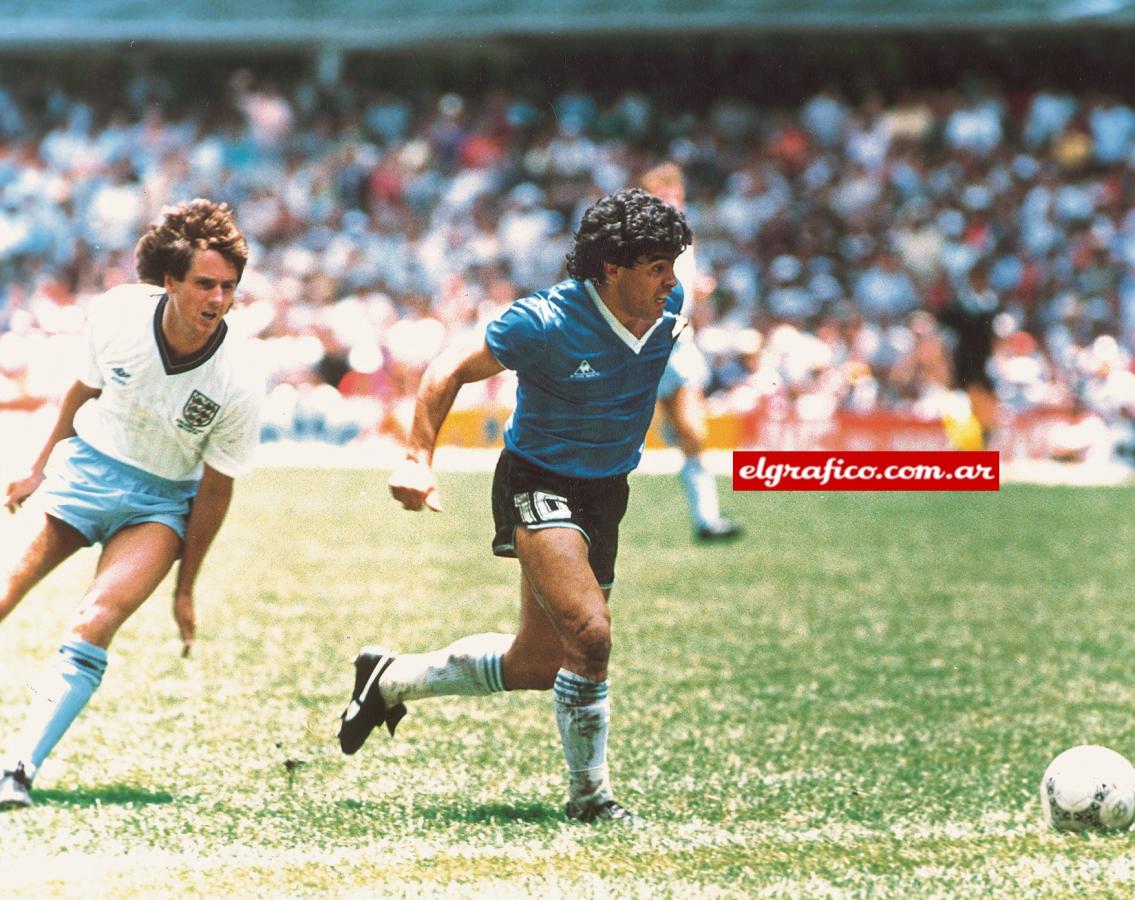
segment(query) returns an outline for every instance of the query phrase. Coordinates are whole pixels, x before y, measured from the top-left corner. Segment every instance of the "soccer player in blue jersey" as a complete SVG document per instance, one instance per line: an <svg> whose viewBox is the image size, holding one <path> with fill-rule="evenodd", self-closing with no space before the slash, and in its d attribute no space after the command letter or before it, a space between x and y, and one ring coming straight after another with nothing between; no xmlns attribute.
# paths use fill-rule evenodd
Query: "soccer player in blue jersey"
<svg viewBox="0 0 1135 900"><path fill-rule="evenodd" d="M507 690L550 690L568 771L567 817L586 822L642 823L612 798L606 752L609 715L607 669L611 646L610 592L614 582L619 526L628 502L627 474L638 465L664 367L683 326L681 287L674 274L674 261L693 238L683 213L639 188L604 197L585 212L566 263L570 279L517 301L488 326L484 344L470 353L444 353L428 367L419 390L406 459L390 476L391 494L408 509L441 508L431 464L437 436L460 387L511 368L518 374L517 406L506 428L492 489L495 555L518 558L522 572L517 634L477 634L428 653L394 654L377 647L364 647L355 660L355 681L338 736L344 753L356 753L376 725L385 724L391 734L406 711L405 702L434 696L487 694Z"/></svg>
<svg viewBox="0 0 1135 900"><path fill-rule="evenodd" d="M108 648L119 628L151 595L180 557L172 609L186 653L195 634L194 586L200 566L228 511L235 478L249 471L258 440L262 384L245 343L229 335L225 320L248 258L248 246L227 204L199 199L166 209L138 242L135 254L140 283L116 286L94 302L88 312L85 359L80 360L78 377L63 399L54 428L27 475L8 484L3 502L12 512L34 495L41 505L42 522L10 570L0 573L0 620L44 577L83 546L102 544L97 569L61 645L32 700L24 727L12 737L0 761L0 809L28 807L32 802L31 785L41 765L99 687L108 664Z"/></svg>

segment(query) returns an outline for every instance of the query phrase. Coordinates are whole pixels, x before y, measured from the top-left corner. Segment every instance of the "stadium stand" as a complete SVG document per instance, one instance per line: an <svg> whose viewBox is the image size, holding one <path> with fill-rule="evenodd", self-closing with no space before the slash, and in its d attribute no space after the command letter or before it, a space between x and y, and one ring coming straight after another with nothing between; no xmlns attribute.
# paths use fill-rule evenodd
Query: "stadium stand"
<svg viewBox="0 0 1135 900"><path fill-rule="evenodd" d="M822 4L750 4L658 4L649 30L684 27L687 15L702 15L689 46L664 42L651 51L674 56L668 80L656 60L561 43L559 58L589 61L569 80L536 51L501 50L445 63L443 50L423 64L363 49L362 25L394 4L319 4L340 32L321 31L322 15L299 3L293 16L269 16L262 4L213 4L196 24L237 23L210 42L215 55L195 56L185 20L163 7L110 1L78 6L74 27L97 15L103 30L47 32L62 4L15 4L10 33L52 44L31 60L25 50L0 61L0 406L27 409L56 399L91 295L132 277L130 237L167 202L202 193L232 202L255 246L235 324L257 335L273 379L265 437L349 441L360 435L401 433L420 369L444 342L477 340L484 323L512 298L557 278L573 224L584 206L666 157L685 167L707 301L701 305L699 337L713 364L710 441L717 446L969 446L974 441L973 407L952 381L961 330L949 314L958 304L989 313L990 377L999 402L994 444L1007 453L1048 454L1052 428L1094 415L1114 448L1124 453L1135 403L1131 358L1135 319L1135 218L1131 214L1135 111L1121 94L1044 79L1040 60L1001 53L969 32L982 16L1024 17L1014 25L1084 21L1085 4L826 4L825 37L804 45L792 92L770 99L754 72L782 84L789 53L761 61L721 34L727 14L800 32ZM930 54L921 79L909 78L928 33L878 46L877 67L830 49L843 10L861 32L877 21L919 28L948 16L968 54L944 74ZM511 385L506 374L462 395L447 437L470 444L494 442L510 406ZM456 38L490 14L511 18L484 25L498 40L526 34L529 4L451 4L443 34ZM438 41L436 12L391 12L388 30L404 45ZM597 3L559 3L556 13L625 41L629 23L599 17ZM607 80L590 52L610 61L610 71L643 64L648 77ZM825 82L824 53L859 77ZM147 46L116 60L114 47L136 32ZM968 276L977 263L988 269L988 290L973 291ZM705 52L698 35L721 37L724 56ZM1123 50L1128 37L1109 31L1099 39ZM693 88L683 80L700 65L709 75ZM1130 15L1125 2L1109 6L1113 23ZM225 55L252 43L259 54Z"/></svg>
<svg viewBox="0 0 1135 900"><path fill-rule="evenodd" d="M53 46L124 41L228 43L260 46L331 44L343 48L365 50L458 37L498 38L511 35L557 33L561 36L626 32L699 32L720 35L740 30L755 33L800 30L819 31L946 28L985 34L991 29L1020 28L1037 29L1083 25L1120 25L1135 22L1135 5L1128 0L1007 0L904 3L891 0L651 0L634 4L593 0L456 0L410 5L392 0L323 0L319 3L271 0L214 0L189 10L177 4L151 4L128 0L8 0L3 42Z"/></svg>

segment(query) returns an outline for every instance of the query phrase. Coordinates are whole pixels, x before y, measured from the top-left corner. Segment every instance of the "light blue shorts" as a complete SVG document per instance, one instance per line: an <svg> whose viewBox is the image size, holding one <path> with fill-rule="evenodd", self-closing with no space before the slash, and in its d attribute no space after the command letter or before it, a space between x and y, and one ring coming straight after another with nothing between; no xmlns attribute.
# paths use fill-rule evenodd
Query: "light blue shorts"
<svg viewBox="0 0 1135 900"><path fill-rule="evenodd" d="M157 522L167 525L183 540L191 502L197 491L198 481L174 481L157 476L104 455L76 436L58 443L52 451L46 471L46 478L39 490L46 513L59 519L79 531L89 543L104 543L122 528L148 522Z"/></svg>
<svg viewBox="0 0 1135 900"><path fill-rule="evenodd" d="M666 400L675 394L680 387L691 384L704 391L709 379L709 367L702 352L693 341L686 340L679 342L674 346L659 384L658 395L660 399Z"/></svg>

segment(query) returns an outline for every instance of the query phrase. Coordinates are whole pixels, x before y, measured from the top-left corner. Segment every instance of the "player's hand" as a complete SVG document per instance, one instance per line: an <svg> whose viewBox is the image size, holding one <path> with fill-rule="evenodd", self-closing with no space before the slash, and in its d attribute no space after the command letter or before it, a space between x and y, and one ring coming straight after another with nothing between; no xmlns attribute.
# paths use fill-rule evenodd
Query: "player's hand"
<svg viewBox="0 0 1135 900"><path fill-rule="evenodd" d="M192 593L176 593L174 599L173 612L182 644L182 658L189 657L195 635L196 621L195 616L194 599Z"/></svg>
<svg viewBox="0 0 1135 900"><path fill-rule="evenodd" d="M434 511L441 511L442 507L434 473L427 464L411 459L406 459L395 468L388 481L389 488L394 499L400 502L404 509L419 511L424 505Z"/></svg>
<svg viewBox="0 0 1135 900"><path fill-rule="evenodd" d="M9 512L14 513L38 488L44 480L44 475L40 473L34 473L19 480L11 482L7 485L4 503Z"/></svg>

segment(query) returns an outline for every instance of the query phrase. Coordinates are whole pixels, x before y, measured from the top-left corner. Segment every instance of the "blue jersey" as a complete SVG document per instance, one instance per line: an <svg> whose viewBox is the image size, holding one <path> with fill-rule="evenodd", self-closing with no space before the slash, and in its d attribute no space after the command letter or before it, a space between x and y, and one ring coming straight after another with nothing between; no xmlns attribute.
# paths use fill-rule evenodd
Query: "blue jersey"
<svg viewBox="0 0 1135 900"><path fill-rule="evenodd" d="M503 432L507 449L536 464L568 477L597 478L626 473L637 467L654 410L658 385L676 338L686 322L679 314L684 297L679 284L665 302L663 315L642 338L636 339L611 313L589 282L570 280L516 301L487 326L486 343L500 364L518 373L517 406Z"/></svg>

